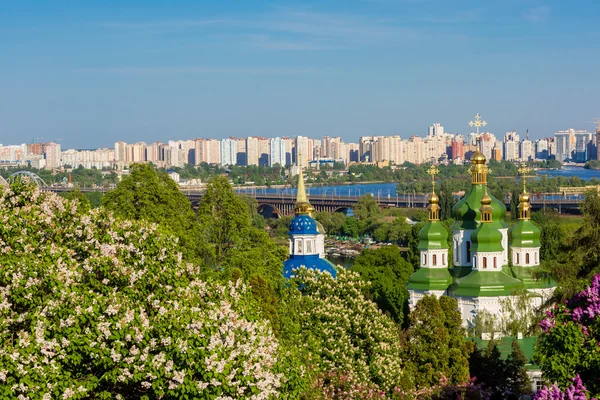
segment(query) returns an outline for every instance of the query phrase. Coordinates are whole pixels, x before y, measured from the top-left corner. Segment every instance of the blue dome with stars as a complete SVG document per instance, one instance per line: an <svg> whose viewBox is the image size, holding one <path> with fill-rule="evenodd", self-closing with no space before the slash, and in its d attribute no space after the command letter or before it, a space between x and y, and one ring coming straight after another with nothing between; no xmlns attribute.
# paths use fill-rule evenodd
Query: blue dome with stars
<svg viewBox="0 0 600 400"><path fill-rule="evenodd" d="M289 235L315 235L319 234L316 221L309 215L304 214L300 214L295 216L292 220L289 226Z"/></svg>
<svg viewBox="0 0 600 400"><path fill-rule="evenodd" d="M312 255L291 255L284 263L284 269L283 273L285 278L288 279L295 275L294 270L301 267L305 267L308 269L315 269L321 272L329 272L335 279L336 275L336 268L334 264L324 258L320 258L316 253Z"/></svg>

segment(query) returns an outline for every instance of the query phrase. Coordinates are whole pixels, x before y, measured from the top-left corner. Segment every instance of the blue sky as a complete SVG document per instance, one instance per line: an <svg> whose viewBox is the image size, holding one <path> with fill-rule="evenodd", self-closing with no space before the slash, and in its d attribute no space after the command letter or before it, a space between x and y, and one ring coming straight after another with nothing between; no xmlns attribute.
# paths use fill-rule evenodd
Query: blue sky
<svg viewBox="0 0 600 400"><path fill-rule="evenodd" d="M478 111L488 122L488 129L501 137L506 130L529 131L532 138L550 136L555 130L572 128L593 130L592 119L600 117L600 1L562 1L521 0L475 1L468 0L276 1L248 0L232 1L47 1L4 1L0 3L0 144L30 142L32 137L42 137L44 141L61 137L63 148L111 147L116 140L153 142L196 137L334 135L354 142L362 135L424 135L429 124L441 122L449 132L468 133L468 123Z"/></svg>

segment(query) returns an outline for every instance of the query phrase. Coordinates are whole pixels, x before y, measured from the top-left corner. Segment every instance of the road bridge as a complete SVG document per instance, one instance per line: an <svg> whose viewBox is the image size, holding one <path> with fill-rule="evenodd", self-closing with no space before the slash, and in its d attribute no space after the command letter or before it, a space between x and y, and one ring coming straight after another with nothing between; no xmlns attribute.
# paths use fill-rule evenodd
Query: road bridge
<svg viewBox="0 0 600 400"><path fill-rule="evenodd" d="M549 209L554 209L563 214L581 214L580 205L583 200L583 195L564 195L560 193L550 193L546 194L531 194L532 210ZM296 199L295 195L289 194L281 194L250 193L244 192L242 193L253 197L257 200L260 212L267 216L279 217L293 215ZM358 203L360 196L330 195L310 195L309 200L317 212L346 212ZM381 208L427 208L429 194L422 194L410 195L406 194L402 196L379 197L373 196ZM201 190L181 190L189 198L194 208L199 204L203 193ZM41 189L54 192L66 192L74 190L73 188L59 187L52 186ZM105 192L109 190L104 188L79 188L83 192ZM509 197L504 199L507 209L511 206Z"/></svg>

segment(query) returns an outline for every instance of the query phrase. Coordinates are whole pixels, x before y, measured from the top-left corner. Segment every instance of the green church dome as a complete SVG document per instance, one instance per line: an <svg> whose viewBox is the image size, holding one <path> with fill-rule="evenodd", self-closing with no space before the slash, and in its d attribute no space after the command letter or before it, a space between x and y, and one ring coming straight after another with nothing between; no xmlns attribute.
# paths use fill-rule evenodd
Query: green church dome
<svg viewBox="0 0 600 400"><path fill-rule="evenodd" d="M540 237L541 235L540 229L533 223L529 220L521 220L511 229L512 237L511 246L516 247L529 247L533 248L537 247L541 247Z"/></svg>
<svg viewBox="0 0 600 400"><path fill-rule="evenodd" d="M481 200L480 214L481 216L481 223L477 229L471 234L471 251L476 252L503 252L502 242L503 236L498 227L493 224L494 212L492 205L493 200L490 195L486 192Z"/></svg>
<svg viewBox="0 0 600 400"><path fill-rule="evenodd" d="M452 211L454 222L451 228L452 230L465 229L473 230L477 228L480 217L480 213L479 208L481 204L481 200L487 191L486 185L480 184L474 184L469 192L458 202L454 205ZM490 195L492 202L492 218L497 228L507 228L507 225L505 221L506 207L503 202Z"/></svg>
<svg viewBox="0 0 600 400"><path fill-rule="evenodd" d="M447 242L448 238L448 233L445 227L438 221L429 221L419 232L419 243L418 247L420 250L439 249L448 249L449 247Z"/></svg>
<svg viewBox="0 0 600 400"><path fill-rule="evenodd" d="M494 224L488 223L482 223L471 235L471 252L503 252L502 241L503 238L502 234Z"/></svg>
<svg viewBox="0 0 600 400"><path fill-rule="evenodd" d="M453 217L455 221L451 229L453 230L466 229L473 230L477 228L480 217L479 209L481 201L487 190L487 175L489 171L486 165L486 158L480 151L476 151L471 159L471 165L470 172L472 176L472 183L471 190L458 202L454 206L452 210ZM490 195L491 199L492 213L493 220L499 228L508 228L504 219L506 212L505 204L501 201Z"/></svg>

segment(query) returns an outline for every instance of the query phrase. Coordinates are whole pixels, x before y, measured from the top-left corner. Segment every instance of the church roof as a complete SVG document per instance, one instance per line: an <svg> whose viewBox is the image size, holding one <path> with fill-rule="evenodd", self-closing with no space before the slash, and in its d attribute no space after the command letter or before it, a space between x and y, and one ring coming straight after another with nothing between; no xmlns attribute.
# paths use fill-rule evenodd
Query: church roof
<svg viewBox="0 0 600 400"><path fill-rule="evenodd" d="M315 269L324 272L329 272L335 279L336 275L336 268L334 264L324 258L320 258L318 254L313 254L311 255L291 255L284 263L284 277L287 279L291 278L294 274L294 270L301 267L305 267L309 269Z"/></svg>
<svg viewBox="0 0 600 400"><path fill-rule="evenodd" d="M407 287L410 290L441 290L446 291L452 282L452 277L449 272L448 268L430 268L422 267L410 275Z"/></svg>
<svg viewBox="0 0 600 400"><path fill-rule="evenodd" d="M521 282L505 273L503 270L491 271L482 271L474 270L466 276L457 280L451 288L452 295L463 297L483 297L510 296L514 290L521 287Z"/></svg>
<svg viewBox="0 0 600 400"><path fill-rule="evenodd" d="M524 288L529 289L543 289L556 287L556 283L550 280L536 279L533 277L533 273L539 268L535 266L517 266L513 265L511 268L513 275L522 282Z"/></svg>

